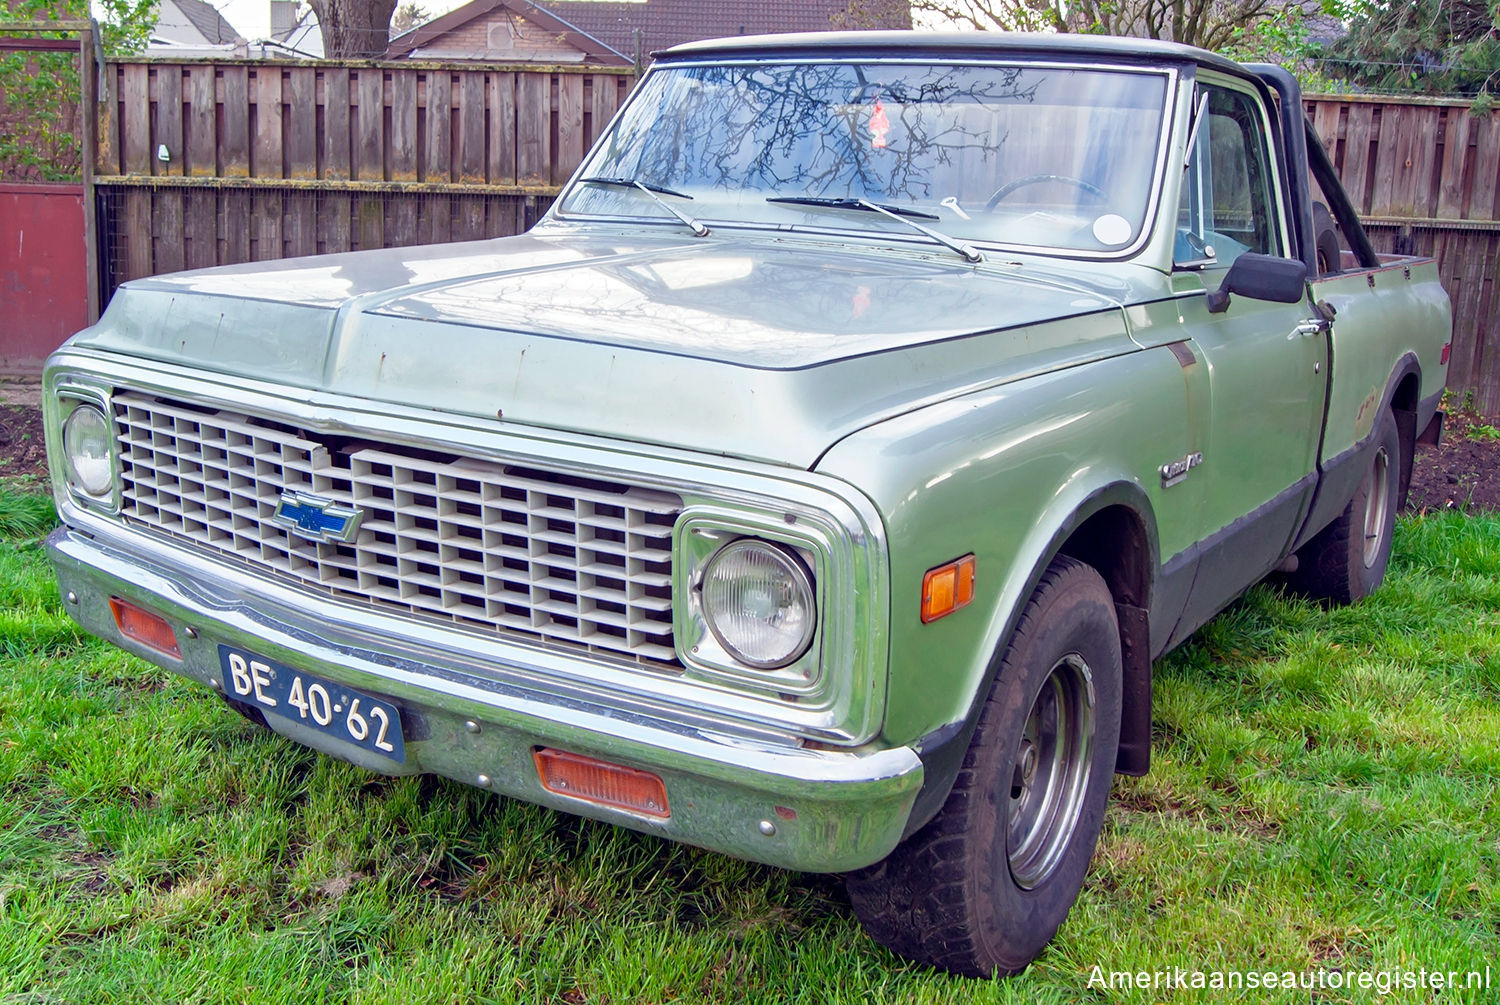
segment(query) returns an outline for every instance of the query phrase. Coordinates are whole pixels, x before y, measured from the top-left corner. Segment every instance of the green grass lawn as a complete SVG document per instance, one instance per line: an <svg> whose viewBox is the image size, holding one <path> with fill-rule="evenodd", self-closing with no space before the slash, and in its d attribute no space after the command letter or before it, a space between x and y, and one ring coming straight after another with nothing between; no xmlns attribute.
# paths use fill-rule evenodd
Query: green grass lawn
<svg viewBox="0 0 1500 1005"><path fill-rule="evenodd" d="M1324 611L1261 586L1157 666L1155 761L1148 778L1118 780L1095 865L1071 917L1045 954L1021 977L993 982L957 979L901 961L864 938L835 879L757 866L498 798L445 780L384 778L309 752L255 728L204 691L81 634L63 613L39 540L52 512L43 498L0 487L0 1003L235 1000L932 1002L1430 1001L1433 991L1131 991L1089 986L1094 971L1132 970L1495 970L1492 990L1445 992L1438 1001L1500 1002L1500 518L1402 518L1387 585L1358 608Z"/></svg>

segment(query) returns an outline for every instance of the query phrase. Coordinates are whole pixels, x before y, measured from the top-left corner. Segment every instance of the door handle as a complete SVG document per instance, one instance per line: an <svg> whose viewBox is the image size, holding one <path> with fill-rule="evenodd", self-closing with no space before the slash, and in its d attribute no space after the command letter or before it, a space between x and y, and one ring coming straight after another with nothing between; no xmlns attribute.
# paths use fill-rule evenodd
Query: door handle
<svg viewBox="0 0 1500 1005"><path fill-rule="evenodd" d="M1288 340L1292 340L1298 335L1305 337L1322 334L1329 330L1331 324L1328 320L1320 318L1304 320L1298 323L1291 333L1287 336Z"/></svg>

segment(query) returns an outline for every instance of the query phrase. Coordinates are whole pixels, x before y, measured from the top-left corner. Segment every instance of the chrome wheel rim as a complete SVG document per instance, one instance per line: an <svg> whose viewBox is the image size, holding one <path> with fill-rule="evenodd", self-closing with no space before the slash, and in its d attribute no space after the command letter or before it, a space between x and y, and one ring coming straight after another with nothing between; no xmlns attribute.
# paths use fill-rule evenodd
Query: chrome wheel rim
<svg viewBox="0 0 1500 1005"><path fill-rule="evenodd" d="M1088 788L1094 742L1094 690L1090 669L1079 654L1069 654L1055 663L1032 704L1012 758L1007 819L1007 845L1009 865L1014 881L1023 888L1031 889L1052 874L1070 844Z"/></svg>
<svg viewBox="0 0 1500 1005"><path fill-rule="evenodd" d="M1390 469L1388 451L1382 446L1375 456L1370 476L1369 491L1366 498L1363 532L1362 559L1365 568L1371 568L1377 560L1381 550L1387 516Z"/></svg>

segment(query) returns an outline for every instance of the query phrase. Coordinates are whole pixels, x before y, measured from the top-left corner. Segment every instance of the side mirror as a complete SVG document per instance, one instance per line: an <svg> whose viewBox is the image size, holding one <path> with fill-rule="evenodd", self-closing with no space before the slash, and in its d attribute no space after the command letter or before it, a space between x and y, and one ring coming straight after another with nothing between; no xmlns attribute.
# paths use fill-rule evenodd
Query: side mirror
<svg viewBox="0 0 1500 1005"><path fill-rule="evenodd" d="M1303 299L1306 291L1307 267L1303 261L1253 253L1245 253L1236 258L1226 274L1219 288L1207 294L1207 306L1209 313L1221 313L1228 309L1231 293L1239 293L1255 299L1281 303L1296 303Z"/></svg>

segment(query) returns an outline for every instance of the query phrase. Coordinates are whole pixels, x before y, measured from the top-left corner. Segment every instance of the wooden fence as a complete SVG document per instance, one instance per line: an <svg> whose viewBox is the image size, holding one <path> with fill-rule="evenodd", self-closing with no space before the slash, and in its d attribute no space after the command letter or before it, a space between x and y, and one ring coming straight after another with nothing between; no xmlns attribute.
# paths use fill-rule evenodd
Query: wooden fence
<svg viewBox="0 0 1500 1005"><path fill-rule="evenodd" d="M93 186L98 207L101 280L105 296L126 279L189 268L339 251L507 235L524 231L547 205L610 119L634 80L629 71L611 68L447 65L407 63L132 60L108 62L100 76Z"/></svg>
<svg viewBox="0 0 1500 1005"><path fill-rule="evenodd" d="M92 167L101 301L124 279L188 268L327 252L507 235L524 231L546 207L634 84L629 69L565 66L345 62L187 61L137 59L107 62L98 77L96 144ZM1466 102L1310 95L1306 107L1378 249L1434 254L1456 312L1449 387L1473 393L1482 412L1500 415L1500 149L1500 114L1471 115Z"/></svg>
<svg viewBox="0 0 1500 1005"><path fill-rule="evenodd" d="M1413 252L1437 257L1443 284L1453 302L1455 325L1448 386L1458 392L1472 392L1479 411L1492 416L1500 413L1500 286L1495 282L1500 265L1500 114L1471 115L1467 101L1346 96L1311 96L1306 108L1377 250Z"/></svg>

